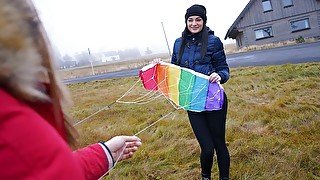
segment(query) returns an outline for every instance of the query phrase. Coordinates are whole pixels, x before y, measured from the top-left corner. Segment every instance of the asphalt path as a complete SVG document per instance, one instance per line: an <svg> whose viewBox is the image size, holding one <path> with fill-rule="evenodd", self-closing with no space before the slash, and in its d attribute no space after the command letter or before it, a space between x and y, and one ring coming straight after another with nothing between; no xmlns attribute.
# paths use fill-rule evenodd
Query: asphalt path
<svg viewBox="0 0 320 180"><path fill-rule="evenodd" d="M293 46L282 47L264 50L242 53L227 55L227 61L230 67L258 66L273 65L285 64L290 63L295 63L316 62L320 62L320 42L315 43L305 44L301 44Z"/></svg>
<svg viewBox="0 0 320 180"><path fill-rule="evenodd" d="M320 62L320 42L314 42L316 43L301 44L292 46L282 47L264 50L241 53L227 55L227 61L230 67L236 67L257 66L276 65L292 63L318 62ZM105 79L125 77L138 76L139 69L129 69L131 70L126 70L114 72L107 73L98 75L81 77L72 79L64 80L64 83L69 84L82 82L86 82Z"/></svg>

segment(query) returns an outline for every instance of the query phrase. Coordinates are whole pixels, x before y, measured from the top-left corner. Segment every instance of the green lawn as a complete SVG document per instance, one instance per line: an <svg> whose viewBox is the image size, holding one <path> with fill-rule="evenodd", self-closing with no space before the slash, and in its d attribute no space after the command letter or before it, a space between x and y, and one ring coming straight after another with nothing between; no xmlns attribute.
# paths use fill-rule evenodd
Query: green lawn
<svg viewBox="0 0 320 180"><path fill-rule="evenodd" d="M227 142L231 158L231 179L320 179L320 63L308 63L304 64L291 64L275 66L235 68L231 69L231 79L223 85L228 96L229 102L229 108L227 120ZM198 179L200 172L199 154L200 150L193 134L185 111L179 110L140 134L143 144L132 159L118 163L106 179L161 179L165 180L188 179ZM116 103L109 109L103 111L77 127L81 135L79 147L102 140L106 140L115 135L127 134L132 135L138 132L174 109L165 98L161 97L147 104L140 105L136 104L124 104ZM80 120L113 102L123 95L139 78L132 77L69 85L74 101L74 105L71 112L75 119ZM147 92L139 84L132 94L125 97L128 101ZM218 180L218 173L217 164L215 160L212 176Z"/></svg>

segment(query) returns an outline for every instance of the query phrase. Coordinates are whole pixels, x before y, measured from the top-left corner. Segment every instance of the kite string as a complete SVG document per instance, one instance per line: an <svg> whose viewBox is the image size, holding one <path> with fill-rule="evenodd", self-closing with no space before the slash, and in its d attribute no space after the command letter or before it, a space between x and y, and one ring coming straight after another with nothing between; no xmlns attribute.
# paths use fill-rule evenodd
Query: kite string
<svg viewBox="0 0 320 180"><path fill-rule="evenodd" d="M144 128L138 132L133 135L136 136L137 136L143 132L156 124L170 115L174 113L172 112L174 112L178 109L174 109L174 110L170 112L164 116L160 118L159 119L148 126ZM99 178L99 180L109 173L112 169L114 169L116 165L119 161L121 157L124 153L125 150L127 146L127 144L126 144L121 152L119 156L116 160L113 166L105 173Z"/></svg>
<svg viewBox="0 0 320 180"><path fill-rule="evenodd" d="M150 92L143 96L134 100L137 102L130 102L133 103L142 103L140 102L144 100L144 98L151 99L146 102L147 103L161 96L162 95L172 104L175 109L159 119L143 129L133 135L136 136L140 134L146 130L153 126L168 116L178 109L180 109L183 107L176 106L172 101L170 98L170 96L168 97L161 91L160 90L161 95L153 98L154 99L150 98L159 91L155 91L155 93L150 93L153 91L150 91ZM110 108L110 106L117 102L122 103L127 103L125 102L120 100L131 92L139 81L138 79L137 82L125 93L119 98L114 102L102 108L89 116L78 122L73 126L75 126L85 121L102 111L106 109L107 107ZM123 154L127 145L123 148L123 149L119 156L115 162L112 168L111 168L104 174L98 179L100 179L102 178L112 170L116 165ZM185 91L188 92L188 89L191 88L191 83L190 81L188 87ZM197 97L203 89L204 88L203 86L195 97ZM160 84L165 83L165 79L160 82ZM176 85L172 85L169 87L173 86L175 87L178 83ZM184 93L184 90L183 93L184 94L191 94L189 93ZM148 94L152 94L151 95L150 97L146 97L150 95ZM167 74L165 77L167 78ZM192 101L189 103L192 103L193 99Z"/></svg>
<svg viewBox="0 0 320 180"><path fill-rule="evenodd" d="M123 98L133 91L136 86L140 81L139 78L129 89L129 90L125 92L122 96L115 101L108 105L102 108L85 118L81 120L74 124L74 126L76 126L86 121L95 115L108 108L110 109L111 106L117 102L118 103L125 103L130 104L128 103L137 104L146 104L160 97L163 95L175 109L180 109L184 107L186 107L190 105L195 105L201 103L199 102L194 102L195 100L200 94L204 89L206 87L202 87L200 90L196 91L197 93L196 95L194 92L190 93L188 89L192 87L191 82L190 80L188 87L186 90L180 92L180 96L181 95L195 94L189 103L189 105L180 106L180 107L175 104L174 105L173 99L169 98L173 96L172 93L168 93L169 97L167 97L161 90L155 90L155 88L151 90L147 93L141 97L134 99L136 100L130 101L121 101ZM166 74L164 79L160 82L158 83L159 85L164 84L167 78L169 76ZM172 85L172 84L167 87L177 87L178 81L178 77L175 77L177 83ZM153 72L153 74L152 78L147 81L148 82L152 80L154 81L155 79L155 72ZM157 92L160 92L160 95L154 96ZM214 98L217 94L216 92L212 98Z"/></svg>
<svg viewBox="0 0 320 180"><path fill-rule="evenodd" d="M141 80L137 80L124 94L115 101L93 113L92 114L77 122L73 125L74 127L79 125L88 120L92 117L104 110L108 109L106 108L111 109L109 108L117 102L120 103L131 103L133 102L128 102L120 101L120 100L131 92L140 81ZM150 102L155 99L159 97L156 97L152 99L147 102ZM151 90L149 93L153 93ZM140 100L139 98L136 99ZM153 96L155 94L154 92Z"/></svg>
<svg viewBox="0 0 320 180"><path fill-rule="evenodd" d="M121 101L122 98L130 93L133 89L133 87L128 90L124 95L117 100L118 103L135 104L145 104L150 102L158 98L162 95L167 99L174 108L179 109L192 105L201 104L201 102L194 102L195 100L200 94L200 93L204 90L205 86L200 88L202 89L196 91L197 93L192 92L188 91L193 87L192 85L192 81L187 81L187 87L184 86L183 90L178 90L180 95L187 95L194 94L193 98L191 100L188 105L180 106L180 107L174 104L174 99L170 98L172 97L178 92L171 93L167 93L168 97L166 95L162 90L161 88L163 83L166 83L168 76L167 72L164 79L157 83L159 88L160 89L156 90L156 86L143 96L131 101ZM183 81L183 79L179 79L179 77L173 77L175 78L174 82L177 82L174 84L166 85L169 89L178 87L179 81ZM154 69L153 71L150 79L147 79L144 83L146 84L152 81L156 82L156 72ZM160 95L154 96L157 92L160 92ZM192 78L194 81L194 74Z"/></svg>
<svg viewBox="0 0 320 180"><path fill-rule="evenodd" d="M83 119L77 122L73 125L74 127L86 121L95 115L108 108L109 110L110 108L115 102L112 102L112 103L102 108L95 112Z"/></svg>
<svg viewBox="0 0 320 180"><path fill-rule="evenodd" d="M160 121L167 117L168 116L172 114L174 113L172 112L174 112L178 109L174 109L174 110L170 112L156 121L151 124L138 132L133 135L136 136L140 134L149 128L156 124Z"/></svg>
<svg viewBox="0 0 320 180"><path fill-rule="evenodd" d="M193 88L192 83L192 81L186 81L187 82L187 86L181 86L184 88L180 89L177 85L179 80L180 81L184 81L183 79L179 79L178 77L175 77L175 84L166 85L166 83L164 86L166 86L170 89L179 88L179 95L182 96L188 96L192 95L193 98L189 101L189 104L181 105L180 106L180 107L173 103L176 101L170 97L174 97L174 95L178 92L169 93L171 92L164 93L161 88L166 81L168 77L167 73L164 79L157 83L159 88L160 89L156 90L157 87L155 87L148 92L148 93L143 96L131 101L124 101L119 99L121 99L126 95L127 95L133 91L135 90L132 88L127 91L122 97L117 100L118 103L131 104L146 104L162 96L161 95L163 95L174 108L178 109L185 108L189 106L194 106L198 104L201 104L203 102L195 102L195 101L207 86L203 86L199 89L201 90L197 90L194 92L190 92L190 89ZM145 82L145 83L149 83L151 81L155 81L155 72L153 72L152 77L146 81ZM214 98L218 93L215 93L210 99ZM154 95L160 91L160 95L155 96ZM194 74L193 77L195 76Z"/></svg>
<svg viewBox="0 0 320 180"><path fill-rule="evenodd" d="M139 78L129 89L128 91L123 94L120 98L119 97L117 101L116 99L116 102L121 99L125 96L130 93L132 89L136 86L136 84L140 82Z"/></svg>
<svg viewBox="0 0 320 180"><path fill-rule="evenodd" d="M158 91L156 90L156 86L151 90L147 93L140 97L136 98L137 99L130 101L132 102L121 101L121 99L125 97L127 95L132 91L134 90L134 88L139 81L138 79L137 82L122 96L117 100L116 101L116 102L121 103L135 103L139 104L140 102L145 100L146 99L151 99L147 101L151 101L157 98L158 97L152 98L150 97L154 96ZM144 83L148 83L150 81L155 81L154 78L151 78Z"/></svg>
<svg viewBox="0 0 320 180"><path fill-rule="evenodd" d="M132 91L139 81L138 79L137 82L133 84L133 86L119 98L117 100L106 106L93 113L87 117L78 122L73 125L76 126L86 121L95 115L108 108L110 109L111 106L117 102L123 103L125 102L120 101L121 99L127 95ZM133 135L136 136L140 134L153 126L162 120L167 117L171 114L178 109L169 99L165 96L168 101L175 107L175 109L159 119L148 126L144 128L138 132ZM113 169L114 169L116 165L119 161L125 150L127 145L125 145L119 156L112 167L105 173L98 179L100 179L104 177L106 175ZM161 94L160 97L162 94L161 92Z"/></svg>
<svg viewBox="0 0 320 180"><path fill-rule="evenodd" d="M119 98L115 101L111 103L108 105L107 105L95 112L83 119L77 122L73 125L74 127L88 120L89 119L102 111L108 109L106 108L110 109L112 105L113 105L119 100L128 94L136 85L139 81L138 79L126 93L125 93Z"/></svg>

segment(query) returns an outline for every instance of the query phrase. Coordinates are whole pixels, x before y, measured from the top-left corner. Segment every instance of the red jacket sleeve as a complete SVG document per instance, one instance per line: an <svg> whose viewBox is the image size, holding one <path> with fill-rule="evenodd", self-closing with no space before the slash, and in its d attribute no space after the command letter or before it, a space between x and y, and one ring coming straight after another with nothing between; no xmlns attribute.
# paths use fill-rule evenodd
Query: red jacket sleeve
<svg viewBox="0 0 320 180"><path fill-rule="evenodd" d="M107 156L105 152L99 144L94 144L78 150L77 150L73 152L74 157L78 160L82 168L85 175L86 179L90 180L99 179L105 173L106 173L109 168L109 164Z"/></svg>
<svg viewBox="0 0 320 180"><path fill-rule="evenodd" d="M43 179L54 180L75 179L79 180L86 179L97 179L105 173L109 167L107 156L102 148L98 143L79 150L73 153L69 146L54 128L40 115L26 104L15 99L0 88L0 179Z"/></svg>

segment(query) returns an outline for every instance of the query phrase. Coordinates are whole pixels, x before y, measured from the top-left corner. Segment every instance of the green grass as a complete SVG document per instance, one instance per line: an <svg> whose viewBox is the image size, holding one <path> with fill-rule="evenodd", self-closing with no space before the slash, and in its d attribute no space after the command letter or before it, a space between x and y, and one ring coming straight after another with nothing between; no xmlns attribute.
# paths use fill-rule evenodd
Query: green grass
<svg viewBox="0 0 320 180"><path fill-rule="evenodd" d="M320 63L307 63L305 64L290 64L277 66L249 67L231 69L231 79L223 85L228 96L229 106L227 121L227 132L226 136L231 158L231 179L320 179L320 119L319 115L320 109ZM106 179L131 179L135 180L146 179L198 179L200 172L199 154L200 149L189 124L186 112L180 110L174 112L173 116L166 118L140 134L143 144L132 159L118 163ZM106 140L115 135L126 134L134 134L173 110L173 108L163 97L145 105L129 104L115 104L109 109L103 111L77 127L81 135L79 147L102 140ZM83 119L101 108L113 102L123 95L139 78L133 77L69 85L75 103L71 113L75 119ZM140 85L132 94L127 96L129 99L146 92ZM215 159L212 175L214 179L218 179L218 173L217 164Z"/></svg>

